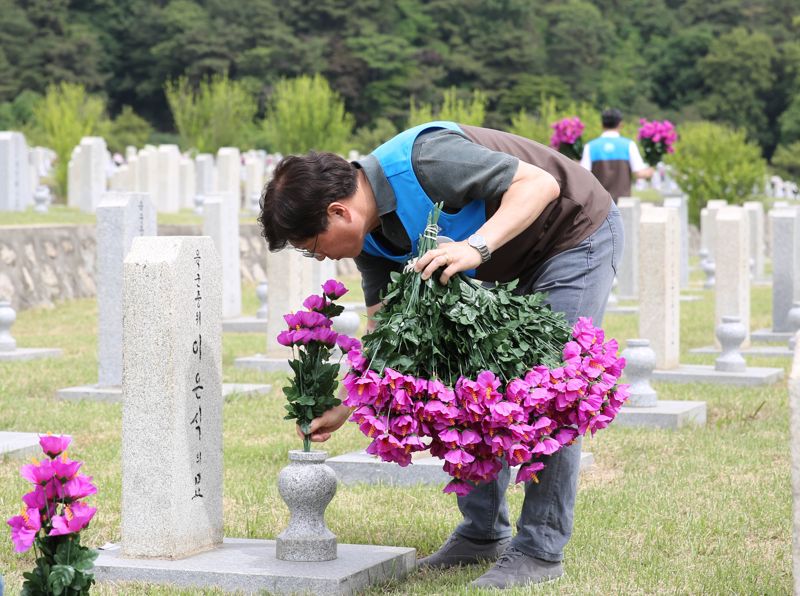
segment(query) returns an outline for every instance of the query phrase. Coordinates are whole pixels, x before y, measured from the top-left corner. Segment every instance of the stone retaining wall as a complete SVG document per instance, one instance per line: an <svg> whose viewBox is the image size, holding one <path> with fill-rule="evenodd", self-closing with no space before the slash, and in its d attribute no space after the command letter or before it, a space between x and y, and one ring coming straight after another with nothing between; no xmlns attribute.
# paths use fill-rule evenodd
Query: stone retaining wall
<svg viewBox="0 0 800 596"><path fill-rule="evenodd" d="M53 305L56 301L96 296L95 255L96 250L95 225L28 225L28 226L0 226L0 299L9 299L16 310ZM265 267L267 248L258 224L241 224L240 230L241 275L243 283L257 283L266 279ZM158 235L200 235L202 230L200 225L159 225ZM352 273L355 269L351 260L339 262L339 273Z"/></svg>

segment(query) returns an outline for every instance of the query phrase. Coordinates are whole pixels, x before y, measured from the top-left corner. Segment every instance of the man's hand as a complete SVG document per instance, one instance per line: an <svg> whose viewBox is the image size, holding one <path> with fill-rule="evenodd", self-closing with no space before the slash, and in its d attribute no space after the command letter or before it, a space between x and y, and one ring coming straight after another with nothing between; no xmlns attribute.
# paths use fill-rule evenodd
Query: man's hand
<svg viewBox="0 0 800 596"><path fill-rule="evenodd" d="M325 442L331 437L332 433L341 427L348 418L351 412L351 408L341 403L340 405L330 409L319 417L312 420L309 427L310 435L311 442ZM304 435L298 424L296 428L298 434L302 439Z"/></svg>
<svg viewBox="0 0 800 596"><path fill-rule="evenodd" d="M452 276L459 272L477 268L483 262L479 252L465 241L441 243L437 248L429 250L417 260L414 266L415 271L422 272L421 278L427 281L440 267L446 267L439 279L442 284L446 284Z"/></svg>

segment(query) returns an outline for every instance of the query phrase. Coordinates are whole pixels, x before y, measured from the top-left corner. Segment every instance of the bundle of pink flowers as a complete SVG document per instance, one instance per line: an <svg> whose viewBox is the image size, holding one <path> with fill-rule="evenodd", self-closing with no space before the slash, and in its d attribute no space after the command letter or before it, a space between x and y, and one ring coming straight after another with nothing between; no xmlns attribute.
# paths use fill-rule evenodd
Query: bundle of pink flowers
<svg viewBox="0 0 800 596"><path fill-rule="evenodd" d="M677 132L673 124L669 120L659 121L652 121L642 118L640 122L637 139L642 142L645 159L649 165L654 166L662 159L665 154L674 152L674 145L678 137Z"/></svg>
<svg viewBox="0 0 800 596"><path fill-rule="evenodd" d="M66 450L71 441L70 436L54 436L49 435L40 437L40 445L47 458L21 467L20 475L34 486L33 490L22 496L24 506L20 515L11 517L7 522L11 529L11 537L17 552L24 552L31 548L38 536L59 536L77 533L86 527L96 513L96 508L88 505L80 500L98 492L90 477L79 473L82 462L68 459Z"/></svg>
<svg viewBox="0 0 800 596"><path fill-rule="evenodd" d="M568 117L551 124L553 131L550 141L551 148L559 149L562 144L571 145L575 144L581 137L585 127L579 117Z"/></svg>
<svg viewBox="0 0 800 596"><path fill-rule="evenodd" d="M371 370L360 350L349 351L348 358L352 369L343 381L347 394L344 404L356 408L351 418L372 441L366 451L383 459L405 466L411 463L411 453L429 449L431 454L444 460L443 468L453 478L443 490L465 496L478 484L494 479L502 467L503 458L511 466L520 465L515 482L538 481L536 474L544 468L543 458L570 444L579 436L605 428L614 418L628 396L628 386L618 383L626 362L617 355L618 345L614 338L604 342L604 333L587 318L580 318L573 328L573 340L564 345L562 366L552 369L536 365L522 378L516 378L505 384L491 371L482 371L475 379L460 377L452 389L435 379L418 378L386 368L381 373Z"/></svg>

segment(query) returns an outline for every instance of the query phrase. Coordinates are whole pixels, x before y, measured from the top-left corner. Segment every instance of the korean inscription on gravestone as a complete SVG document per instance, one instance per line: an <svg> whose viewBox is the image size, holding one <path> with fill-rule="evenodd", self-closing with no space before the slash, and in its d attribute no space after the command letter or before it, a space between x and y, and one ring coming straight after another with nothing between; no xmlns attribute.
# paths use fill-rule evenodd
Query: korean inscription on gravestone
<svg viewBox="0 0 800 596"><path fill-rule="evenodd" d="M192 499L203 498L202 489L202 398L203 386L200 371L200 364L202 360L202 331L201 327L202 317L201 262L202 260L200 250L196 249L194 259L196 269L194 278L196 290L194 299L196 307L195 312L195 321L197 329L197 339L193 340L192 353L197 357L197 361L192 392L194 396L197 409L190 423L197 434L196 439L197 449L193 468L194 476L194 492Z"/></svg>

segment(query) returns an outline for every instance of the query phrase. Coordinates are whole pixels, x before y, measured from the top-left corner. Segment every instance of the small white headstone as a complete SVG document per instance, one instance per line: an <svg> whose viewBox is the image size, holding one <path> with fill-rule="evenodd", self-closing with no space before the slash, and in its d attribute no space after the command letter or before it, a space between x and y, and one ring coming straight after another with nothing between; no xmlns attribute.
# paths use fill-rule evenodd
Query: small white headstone
<svg viewBox="0 0 800 596"><path fill-rule="evenodd" d="M203 234L212 238L222 266L222 316L226 319L237 317L241 315L240 238L239 231L238 208L235 195L229 193L212 193L205 196L203 207Z"/></svg>
<svg viewBox="0 0 800 596"><path fill-rule="evenodd" d="M722 323L722 317L737 317L747 331L741 347L745 348L749 346L750 297L750 280L749 259L750 249L747 217L743 208L738 206L731 206L720 209L716 212L715 231L715 305L715 328Z"/></svg>

